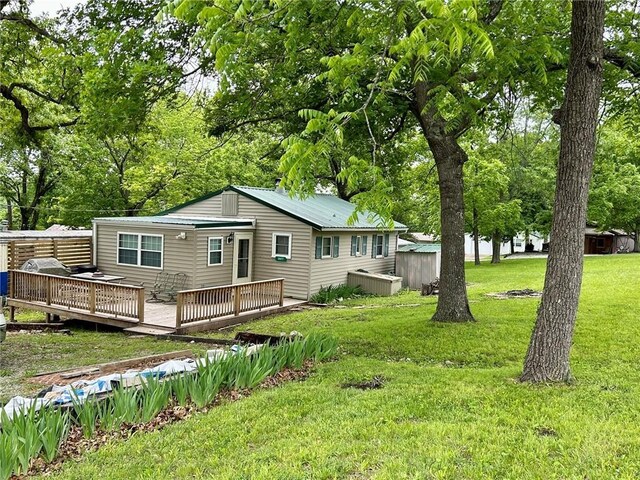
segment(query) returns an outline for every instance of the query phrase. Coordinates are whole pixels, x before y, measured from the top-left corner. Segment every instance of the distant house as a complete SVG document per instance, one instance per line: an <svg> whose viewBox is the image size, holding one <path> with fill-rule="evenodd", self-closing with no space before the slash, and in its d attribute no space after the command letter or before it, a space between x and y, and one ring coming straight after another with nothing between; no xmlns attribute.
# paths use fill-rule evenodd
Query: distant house
<svg viewBox="0 0 640 480"><path fill-rule="evenodd" d="M608 254L615 253L619 251L633 251L634 247L634 241L632 237L626 233L618 230L614 230L598 231L595 227L585 227L585 239L584 254Z"/></svg>
<svg viewBox="0 0 640 480"><path fill-rule="evenodd" d="M439 243L440 241L435 235L417 232L411 232L404 236L410 241L417 244L430 244Z"/></svg>
<svg viewBox="0 0 640 480"><path fill-rule="evenodd" d="M533 232L529 234L529 241L531 242L533 251L539 252L543 250L543 245L545 241L544 237L537 233ZM519 233L513 238L514 252L526 252L526 242L524 233ZM471 256L475 254L474 247L473 234L466 233L465 236L465 255ZM492 242L480 239L479 244L479 255L492 255ZM500 255L512 254L510 241L501 242L500 249Z"/></svg>
<svg viewBox="0 0 640 480"><path fill-rule="evenodd" d="M398 234L407 230L405 226L396 222L392 230L384 231L364 213L351 225L348 220L356 208L352 204L330 194L317 194L304 199L292 198L284 190L237 186L227 187L153 216L102 218L94 219L95 262L102 272L126 277L125 283L133 282L151 286L159 272L187 274L187 289L243 283L284 277L285 296L306 300L323 286L346 283L348 271L361 269L374 273L388 273L394 270Z"/></svg>

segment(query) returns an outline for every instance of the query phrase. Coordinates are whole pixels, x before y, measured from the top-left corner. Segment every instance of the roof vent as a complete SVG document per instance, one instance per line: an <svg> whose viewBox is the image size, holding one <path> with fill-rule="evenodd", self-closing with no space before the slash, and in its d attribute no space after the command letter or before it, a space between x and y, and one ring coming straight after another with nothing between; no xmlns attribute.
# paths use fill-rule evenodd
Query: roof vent
<svg viewBox="0 0 640 480"><path fill-rule="evenodd" d="M284 194L286 191L282 185L282 178L277 178L275 182L275 191L278 193Z"/></svg>
<svg viewBox="0 0 640 480"><path fill-rule="evenodd" d="M234 216L238 216L238 193L231 191L224 191L221 196L221 215L225 217Z"/></svg>

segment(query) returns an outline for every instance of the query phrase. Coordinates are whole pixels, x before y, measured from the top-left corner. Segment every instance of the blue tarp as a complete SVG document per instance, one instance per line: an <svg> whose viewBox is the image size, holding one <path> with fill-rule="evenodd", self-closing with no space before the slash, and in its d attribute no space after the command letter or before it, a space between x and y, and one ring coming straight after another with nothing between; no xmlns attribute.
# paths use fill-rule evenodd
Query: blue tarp
<svg viewBox="0 0 640 480"><path fill-rule="evenodd" d="M6 296L8 293L8 272L0 272L0 296Z"/></svg>

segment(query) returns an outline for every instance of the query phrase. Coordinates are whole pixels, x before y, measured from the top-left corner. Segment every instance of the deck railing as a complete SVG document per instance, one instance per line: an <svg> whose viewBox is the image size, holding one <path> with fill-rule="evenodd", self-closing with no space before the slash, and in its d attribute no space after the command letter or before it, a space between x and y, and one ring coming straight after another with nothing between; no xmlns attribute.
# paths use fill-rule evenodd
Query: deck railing
<svg viewBox="0 0 640 480"><path fill-rule="evenodd" d="M15 270L11 270L10 274L11 280L9 298L31 303L35 306L49 307L58 310L78 311L89 314L97 314L116 318L137 319L140 323L144 323L144 287L132 286L35 273Z"/></svg>
<svg viewBox="0 0 640 480"><path fill-rule="evenodd" d="M176 325L178 329L184 324L204 320L208 320L231 315L237 316L241 313L273 306L283 306L284 278L234 285L188 290L177 293Z"/></svg>

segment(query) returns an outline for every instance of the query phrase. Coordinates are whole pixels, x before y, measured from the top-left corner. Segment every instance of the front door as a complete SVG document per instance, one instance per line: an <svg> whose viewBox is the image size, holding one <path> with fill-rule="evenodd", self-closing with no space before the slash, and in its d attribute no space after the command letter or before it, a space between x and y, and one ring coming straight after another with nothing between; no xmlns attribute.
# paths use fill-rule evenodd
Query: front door
<svg viewBox="0 0 640 480"><path fill-rule="evenodd" d="M252 263L253 233L240 233L236 232L234 238L233 267L233 284L237 284L251 282L252 274Z"/></svg>

